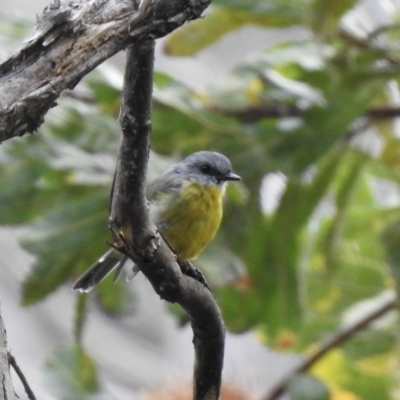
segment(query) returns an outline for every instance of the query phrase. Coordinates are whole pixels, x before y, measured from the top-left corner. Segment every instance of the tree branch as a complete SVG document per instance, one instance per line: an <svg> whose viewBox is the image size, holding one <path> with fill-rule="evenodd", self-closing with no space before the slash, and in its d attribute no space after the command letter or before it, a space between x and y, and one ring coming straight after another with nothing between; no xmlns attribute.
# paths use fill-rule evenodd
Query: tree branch
<svg viewBox="0 0 400 400"><path fill-rule="evenodd" d="M134 261L149 280L156 292L165 300L179 303L189 314L194 335L195 358L194 381L194 399L219 399L224 347L224 327L219 309L211 293L204 285L182 273L176 261L176 257L165 242L150 219L148 213L148 206L145 196L145 186L149 146L149 136L151 128L152 72L154 53L154 41L147 40L136 44L127 50L127 58L120 116L120 122L123 135L117 162L109 223L117 247Z"/></svg>
<svg viewBox="0 0 400 400"><path fill-rule="evenodd" d="M285 392L289 382L294 375L305 372L331 350L340 345L347 340L348 340L375 320L381 317L386 313L396 307L397 303L397 299L391 299L372 311L363 318L352 325L348 327L340 329L325 340L316 351L306 358L291 372L289 376L283 379L264 399L267 400L276 400Z"/></svg>
<svg viewBox="0 0 400 400"><path fill-rule="evenodd" d="M56 105L56 100L62 91L68 88L72 89L83 77L104 61L133 43L149 38L156 38L164 36L187 21L198 18L211 0L142 0L137 8L135 0L90 0L83 2L62 3L58 0L54 0L39 17L33 33L19 52L14 55L0 66L0 143L12 137L21 136L28 132L33 133L43 122L46 112Z"/></svg>
<svg viewBox="0 0 400 400"><path fill-rule="evenodd" d="M11 378L9 365L10 365L7 348L7 342L6 331L0 311L0 400L15 400L16 398Z"/></svg>
<svg viewBox="0 0 400 400"><path fill-rule="evenodd" d="M235 110L230 110L219 107L211 107L211 110L226 116L235 118L245 123L254 123L265 118L289 118L302 117L306 111L306 110L295 105L291 105L275 103L267 104ZM400 117L400 107L374 107L366 111L363 116L373 120L382 120Z"/></svg>
<svg viewBox="0 0 400 400"><path fill-rule="evenodd" d="M36 400L36 398L25 377L25 376L19 366L14 356L12 356L9 352L9 361L15 372L18 376L22 383L29 400Z"/></svg>

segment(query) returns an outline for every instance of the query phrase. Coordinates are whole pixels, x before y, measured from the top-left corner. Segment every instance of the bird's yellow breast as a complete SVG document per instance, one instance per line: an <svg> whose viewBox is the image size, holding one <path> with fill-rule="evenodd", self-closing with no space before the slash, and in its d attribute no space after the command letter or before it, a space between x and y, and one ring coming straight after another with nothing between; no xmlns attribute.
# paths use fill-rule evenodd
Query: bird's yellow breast
<svg viewBox="0 0 400 400"><path fill-rule="evenodd" d="M195 259L206 245L213 239L220 225L222 217L222 198L225 190L213 185L209 186L204 186L197 183L189 182L183 185L179 197L167 203L161 213L161 219L169 222L162 233L177 253L181 259L186 260Z"/></svg>

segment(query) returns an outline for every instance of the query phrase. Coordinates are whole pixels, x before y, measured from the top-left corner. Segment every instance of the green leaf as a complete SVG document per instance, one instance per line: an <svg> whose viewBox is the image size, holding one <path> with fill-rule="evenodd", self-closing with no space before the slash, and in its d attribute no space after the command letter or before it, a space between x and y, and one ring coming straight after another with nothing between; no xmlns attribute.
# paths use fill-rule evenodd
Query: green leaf
<svg viewBox="0 0 400 400"><path fill-rule="evenodd" d="M38 256L38 260L23 283L23 289L22 304L29 305L41 300L69 278L87 268L92 262L92 258L98 257L104 247L104 241L107 236L106 223L107 218L108 200L105 192L101 191L77 199L73 199L68 203L64 203L57 205L34 223L27 228L23 236L23 246L29 251Z"/></svg>
<svg viewBox="0 0 400 400"><path fill-rule="evenodd" d="M127 286L130 284L120 277L120 281L113 283L112 274L95 287L95 291L100 305L107 314L114 315L118 315L130 313L134 310L134 296Z"/></svg>
<svg viewBox="0 0 400 400"><path fill-rule="evenodd" d="M397 294L400 295L400 218L397 218L386 226L383 231L381 238L386 251L387 261L391 269L392 274L396 287Z"/></svg>
<svg viewBox="0 0 400 400"><path fill-rule="evenodd" d="M331 273L335 271L339 268L340 260L340 255L342 252L341 245L344 226L347 214L347 210L350 204L359 177L363 167L369 159L365 154L352 152L352 157L349 164L345 162L346 168L345 175L340 184L341 185L337 191L335 204L336 206L335 214L326 233L325 240L325 247L324 251L326 262L326 267Z"/></svg>
<svg viewBox="0 0 400 400"><path fill-rule="evenodd" d="M162 105L180 112L200 123L203 135L202 140L207 139L207 129L218 130L225 133L226 139L230 139L228 135L238 135L234 138L237 139L240 135L250 129L239 123L232 118L226 117L206 107L208 97L203 94L198 93L179 82L174 80L168 81L162 76L156 80L161 83L160 87L154 85L153 92L153 97L160 107Z"/></svg>
<svg viewBox="0 0 400 400"><path fill-rule="evenodd" d="M344 349L349 357L354 360L359 361L375 357L382 357L383 354L390 354L396 346L396 337L397 335L396 328L392 330L382 328L378 329L369 329L361 331L344 345Z"/></svg>
<svg viewBox="0 0 400 400"><path fill-rule="evenodd" d="M85 81L93 92L94 96L94 100L98 106L100 106L101 110L115 118L118 116L120 106L121 98L121 91L112 86L106 82L102 76L95 72L91 72L87 77Z"/></svg>
<svg viewBox="0 0 400 400"><path fill-rule="evenodd" d="M288 385L288 392L290 400L330 400L331 398L330 392L323 382L313 376L304 373L302 374L298 374L291 378Z"/></svg>
<svg viewBox="0 0 400 400"><path fill-rule="evenodd" d="M168 55L175 56L191 56L215 42L224 35L243 26L250 24L267 27L285 27L297 24L301 21L302 13L306 10L297 2L293 0L290 4L286 1L271 3L251 1L253 2L238 2L239 7L212 7L203 19L197 20L185 25L167 36L165 47L165 51Z"/></svg>
<svg viewBox="0 0 400 400"><path fill-rule="evenodd" d="M205 128L198 122L181 112L169 107L161 106L156 104L153 109L152 130L152 148L157 152L161 154L169 154L174 151L189 153L193 150L207 146L206 141L208 140L204 136Z"/></svg>
<svg viewBox="0 0 400 400"><path fill-rule="evenodd" d="M243 286L243 280L239 280L233 287L224 289L219 292L219 297L225 320L231 329L240 330L248 329L257 322L262 325L270 344L281 345L280 334L285 331L296 332L303 322L303 309L300 294L299 268L302 256L302 234L313 212L325 194L345 153L339 149L332 153L310 183L302 182L295 178L288 180L286 189L281 199L279 208L271 218L258 214L254 214L254 220L245 247L244 262L249 272L248 282Z"/></svg>
<svg viewBox="0 0 400 400"><path fill-rule="evenodd" d="M290 161L293 165L285 167L291 169L288 171L303 171L311 164L316 162L319 158L333 147L337 142L341 138L347 133L355 119L362 115L375 97L382 89L382 79L374 79L373 74L369 76L369 81L359 82L360 86L356 87L350 78L354 74L349 74L340 84L327 100L327 104L322 107L313 107L306 113L301 127L291 132L284 137L282 141L273 151L273 155L278 159ZM320 124L323 120L323 126ZM303 145L307 142L307 146Z"/></svg>
<svg viewBox="0 0 400 400"><path fill-rule="evenodd" d="M389 353L383 358L373 358L359 362L355 362L347 357L343 350L339 349L332 349L326 356L313 365L312 370L312 374L322 380L334 390L337 398L353 395L357 398L368 400L375 400L377 399L388 400L392 398L390 393L394 388L395 382L388 372L388 369L391 363Z"/></svg>
<svg viewBox="0 0 400 400"><path fill-rule="evenodd" d="M351 305L372 297L377 296L390 285L387 274L387 266L384 259L383 249L379 239L382 228L393 215L393 211L377 206L370 184L371 175L367 174L369 157L349 151L342 160L336 177L330 189L330 199L337 199L338 208L344 206L344 215L340 215L342 225L335 238L328 237L330 232L338 217L337 209L319 220L318 224L313 224L312 231L307 243L309 247L308 252L304 257L307 268L304 278L307 283L307 308L309 312L306 324L303 328L301 339L304 343L299 343L299 348L306 347L328 332L333 330L337 324L341 323L343 312ZM330 252L334 253L335 268L330 268L332 254ZM387 343L387 333L382 332L382 343ZM327 237L336 242L327 246ZM376 346L376 351L382 350L381 346ZM374 350L368 349L367 355Z"/></svg>
<svg viewBox="0 0 400 400"><path fill-rule="evenodd" d="M40 179L48 170L46 166L43 162L28 160L26 159L13 162L9 165L0 165L0 186L2 189L2 200L0 203L0 221L4 224L16 224L32 220L42 208L50 194L53 194L55 198L59 197L57 192L51 189L45 194L37 190L37 183Z"/></svg>
<svg viewBox="0 0 400 400"><path fill-rule="evenodd" d="M65 345L57 348L47 360L44 370L45 385L51 393L61 400L83 400L107 398L111 400L112 396L103 397L98 380L96 368L93 360L82 348L76 345Z"/></svg>
<svg viewBox="0 0 400 400"><path fill-rule="evenodd" d="M340 28L340 20L342 16L356 4L357 0L314 0L311 6L313 18L312 21L312 28L322 39L326 39L330 36L337 33Z"/></svg>
<svg viewBox="0 0 400 400"><path fill-rule="evenodd" d="M111 108L115 98L114 89L109 87L110 94L104 88L104 91L108 93L101 94L96 92L97 88L95 83L93 83L95 100L101 102L106 97L110 95L111 100L111 104L107 104L105 100L101 107L88 107L88 105L67 98L59 100L61 107L57 107L46 115L46 123L41 128L41 132L39 138L49 142L44 144L43 152L48 145L54 153L58 151L59 155L63 155L63 147L68 145L67 150L73 147L77 147L76 151L80 151L82 156L86 152L86 158L91 155L95 158L103 154L112 155L114 158L118 148L118 139L119 128L116 117L117 111ZM97 168L102 167L98 163ZM98 92L103 91L102 87Z"/></svg>

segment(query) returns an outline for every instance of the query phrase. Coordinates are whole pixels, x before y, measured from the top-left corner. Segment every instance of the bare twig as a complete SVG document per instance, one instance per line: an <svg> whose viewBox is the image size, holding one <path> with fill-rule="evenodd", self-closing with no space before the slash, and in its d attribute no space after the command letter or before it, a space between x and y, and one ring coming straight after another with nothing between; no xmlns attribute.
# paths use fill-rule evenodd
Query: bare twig
<svg viewBox="0 0 400 400"><path fill-rule="evenodd" d="M371 119L379 120L390 119L398 117L400 117L400 107L376 107L370 109L366 111L365 116Z"/></svg>
<svg viewBox="0 0 400 400"><path fill-rule="evenodd" d="M383 304L378 308L374 310L359 321L348 327L342 328L326 339L315 352L306 358L286 377L263 399L268 400L276 400L284 393L291 378L295 375L306 371L330 351L344 342L348 340L375 320L379 318L389 311L395 308L397 304L397 299L391 299Z"/></svg>
<svg viewBox="0 0 400 400"><path fill-rule="evenodd" d="M230 110L219 107L211 107L211 110L226 116L235 118L246 123L253 123L262 119L273 118L291 118L302 117L306 111L306 110L294 105L290 105L275 103L267 104L235 110ZM364 115L360 115L372 120L385 120L400 117L400 107L374 107L366 111Z"/></svg>
<svg viewBox="0 0 400 400"><path fill-rule="evenodd" d="M194 381L194 399L199 400L206 399L215 400L219 398L224 347L224 328L219 308L210 291L203 285L194 279L182 274L174 255L149 218L147 202L145 198L145 186L149 146L149 136L151 128L152 74L154 51L154 41L148 40L136 44L128 49L120 117L120 122L123 135L117 163L111 207L109 225L117 246L134 261L149 280L156 292L165 300L179 303L189 314L194 335L195 358Z"/></svg>
<svg viewBox="0 0 400 400"><path fill-rule="evenodd" d="M18 376L20 380L24 387L25 391L27 395L30 400L36 400L36 398L27 381L22 371L16 361L15 357L10 354L12 353L8 353L9 362Z"/></svg>

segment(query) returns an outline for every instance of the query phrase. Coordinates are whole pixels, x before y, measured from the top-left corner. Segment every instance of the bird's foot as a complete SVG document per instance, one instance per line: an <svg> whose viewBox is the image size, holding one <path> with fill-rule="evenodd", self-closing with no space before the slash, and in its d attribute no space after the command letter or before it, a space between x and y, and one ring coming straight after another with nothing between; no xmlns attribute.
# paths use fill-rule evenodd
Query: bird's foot
<svg viewBox="0 0 400 400"><path fill-rule="evenodd" d="M194 266L191 262L187 261L178 260L178 263L181 269L182 273L186 275L191 277L202 284L211 291L209 286L202 272Z"/></svg>

